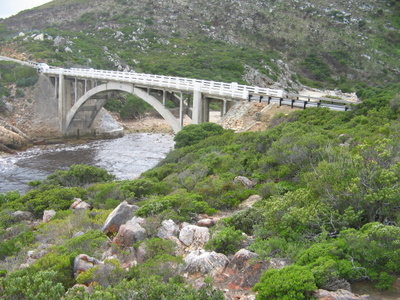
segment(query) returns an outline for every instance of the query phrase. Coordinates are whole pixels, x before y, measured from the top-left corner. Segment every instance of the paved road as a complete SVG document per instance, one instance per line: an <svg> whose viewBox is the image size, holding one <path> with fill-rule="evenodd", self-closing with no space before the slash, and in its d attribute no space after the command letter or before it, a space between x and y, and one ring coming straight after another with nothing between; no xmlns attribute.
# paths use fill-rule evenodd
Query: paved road
<svg viewBox="0 0 400 300"><path fill-rule="evenodd" d="M36 67L36 63L27 61L23 61L7 57L1 56L0 55L0 60L10 61L18 63L24 65L32 67Z"/></svg>

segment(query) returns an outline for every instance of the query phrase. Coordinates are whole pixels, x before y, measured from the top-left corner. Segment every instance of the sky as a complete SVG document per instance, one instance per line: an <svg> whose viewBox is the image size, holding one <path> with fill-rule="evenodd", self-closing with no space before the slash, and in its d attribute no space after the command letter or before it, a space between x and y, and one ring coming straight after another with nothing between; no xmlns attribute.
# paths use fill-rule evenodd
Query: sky
<svg viewBox="0 0 400 300"><path fill-rule="evenodd" d="M39 6L45 3L50 2L52 1L50 0L0 0L0 18L6 18L16 14L21 11L24 10Z"/></svg>

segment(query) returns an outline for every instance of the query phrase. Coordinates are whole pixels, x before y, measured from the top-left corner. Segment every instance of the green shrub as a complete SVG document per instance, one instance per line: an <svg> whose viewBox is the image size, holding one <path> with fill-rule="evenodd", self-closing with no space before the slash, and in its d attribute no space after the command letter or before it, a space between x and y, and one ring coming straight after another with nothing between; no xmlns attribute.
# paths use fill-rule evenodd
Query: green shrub
<svg viewBox="0 0 400 300"><path fill-rule="evenodd" d="M26 87L33 86L38 81L38 77L37 76L33 76L31 77L25 78L21 78L16 80L16 85L19 87ZM18 96L16 97L20 97L22 96Z"/></svg>
<svg viewBox="0 0 400 300"><path fill-rule="evenodd" d="M126 100L120 110L120 116L125 119L136 119L138 118L151 108L151 107L148 103L134 95L128 95Z"/></svg>
<svg viewBox="0 0 400 300"><path fill-rule="evenodd" d="M59 185L67 187L78 187L100 182L105 182L113 180L115 176L102 169L93 166L81 165L72 165L67 171L59 170L48 176L44 183L49 184Z"/></svg>
<svg viewBox="0 0 400 300"><path fill-rule="evenodd" d="M142 279L148 278L153 276L157 276L161 282L168 282L172 278L176 276L178 270L182 269L184 263L182 257L177 257L166 254L162 254L149 259L145 262L134 267L129 270L128 278Z"/></svg>
<svg viewBox="0 0 400 300"><path fill-rule="evenodd" d="M146 251L145 260L159 256L161 256L165 254L173 256L175 252L176 248L176 243L170 240L166 240L159 238L152 238L145 241L139 243L139 244L144 243L145 243L146 247Z"/></svg>
<svg viewBox="0 0 400 300"><path fill-rule="evenodd" d="M26 275L19 277L10 277L0 278L0 285L2 292L2 296L8 299L43 299L56 300L60 299L64 296L65 290L61 283L55 281L56 271L40 271L35 273Z"/></svg>
<svg viewBox="0 0 400 300"><path fill-rule="evenodd" d="M294 300L311 299L311 292L317 289L315 282L315 278L307 267L303 267L294 265L293 266L289 266L279 270L271 269L263 273L260 279L260 282L254 286L254 290L258 292L256 299L265 299Z"/></svg>
<svg viewBox="0 0 400 300"><path fill-rule="evenodd" d="M139 202L140 208L135 214L142 217L148 217L163 213L168 214L163 217L166 218L170 218L179 221L188 221L196 217L197 214L204 213L212 215L217 211L208 205L208 203L204 201L201 195L193 193L188 193L186 190L180 189L169 195L161 197L153 197L145 201Z"/></svg>
<svg viewBox="0 0 400 300"><path fill-rule="evenodd" d="M94 285L98 284L105 288L109 286L114 286L118 284L126 275L126 270L121 267L119 261L115 259L108 259L104 261L104 264L93 267L86 271L79 274L76 279L77 283L89 285L88 284Z"/></svg>
<svg viewBox="0 0 400 300"><path fill-rule="evenodd" d="M33 232L31 231L27 231L29 232L22 232L15 236L9 239L5 240L3 240L0 244L0 260L2 260L8 256L11 256L17 253L24 247L31 244L35 241L35 236Z"/></svg>
<svg viewBox="0 0 400 300"><path fill-rule="evenodd" d="M213 233L211 238L205 246L205 249L209 250L213 250L220 253L228 254L232 254L239 250L242 242L245 238L240 230L235 230L234 227L224 227L221 229L216 229Z"/></svg>
<svg viewBox="0 0 400 300"><path fill-rule="evenodd" d="M213 123L203 123L199 125L191 124L186 126L176 134L174 138L175 144L176 149L195 144L204 139L211 136L216 135L222 134L224 131L223 127L217 124Z"/></svg>
<svg viewBox="0 0 400 300"><path fill-rule="evenodd" d="M65 242L63 246L59 249L66 252L64 253L73 253L73 251L77 255L84 253L90 256L95 256L103 248L104 248L107 243L107 236L100 230L90 230L83 235L76 237L74 237Z"/></svg>
<svg viewBox="0 0 400 300"><path fill-rule="evenodd" d="M73 202L75 198L84 198L86 191L81 188L66 188L50 186L47 186L38 190L32 190L28 192L24 195L13 201L5 204L3 208L10 208L16 210L26 210L32 213L35 218L42 218L44 210L54 209L55 210L63 210L68 209Z"/></svg>
<svg viewBox="0 0 400 300"><path fill-rule="evenodd" d="M11 280L20 280L17 278L29 277L33 278L38 273L46 271L51 271L53 275L51 279L53 284L55 283L59 284L64 288L68 288L74 285L75 279L74 281L73 266L74 256L67 254L63 254L59 252L55 249L51 249L51 251L44 256L28 267L23 269L8 273L5 279L6 281Z"/></svg>
<svg viewBox="0 0 400 300"><path fill-rule="evenodd" d="M256 226L262 225L264 223L265 219L260 208L251 207L234 214L226 220L227 224L228 224L238 230L242 231L249 235L253 235L254 230Z"/></svg>

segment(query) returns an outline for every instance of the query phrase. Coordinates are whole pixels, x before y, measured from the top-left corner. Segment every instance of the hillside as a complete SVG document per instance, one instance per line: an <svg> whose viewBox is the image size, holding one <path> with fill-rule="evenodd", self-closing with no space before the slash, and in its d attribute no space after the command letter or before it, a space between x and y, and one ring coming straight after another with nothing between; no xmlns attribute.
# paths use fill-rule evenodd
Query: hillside
<svg viewBox="0 0 400 300"><path fill-rule="evenodd" d="M357 300L374 299L397 300L400 296L400 64L400 3L395 0L326 1L270 0L266 1L208 0L57 0L0 22L1 54L26 60L45 61L55 66L104 68L248 83L297 90L306 86L355 92L362 102L350 110L341 112L322 108L294 109L241 102L223 118L224 128L217 123L190 124L174 135L175 146L157 166L141 174L139 178L119 181L104 170L85 165L73 165L67 170L58 170L41 181L31 181L26 195L13 190L0 195L0 299L96 300L100 299L235 300ZM29 130L28 117L35 119L33 107L37 98L34 92L42 77L32 68L3 61L0 65L0 118L7 114L9 131L1 130L0 135L15 141L13 127ZM140 100L124 95L117 99L110 99L107 104L118 108L112 113L119 116L141 106Z"/></svg>
<svg viewBox="0 0 400 300"><path fill-rule="evenodd" d="M57 0L34 9L25 11L13 17L0 21L2 53L12 52L25 53L26 59L46 60L55 65L79 65L106 68L129 68L144 72L230 81L246 81L250 83L258 80L253 76L248 76L253 67L270 79L264 80L264 85L278 82L286 88L299 88L299 82L318 87L325 86L353 92L361 82L375 85L396 82L400 77L400 64L398 59L400 46L400 14L399 3L393 0L379 1L337 1L315 0L311 1L281 0L272 1L198 0L194 1L106 0L102 1L76 0L61 1Z"/></svg>

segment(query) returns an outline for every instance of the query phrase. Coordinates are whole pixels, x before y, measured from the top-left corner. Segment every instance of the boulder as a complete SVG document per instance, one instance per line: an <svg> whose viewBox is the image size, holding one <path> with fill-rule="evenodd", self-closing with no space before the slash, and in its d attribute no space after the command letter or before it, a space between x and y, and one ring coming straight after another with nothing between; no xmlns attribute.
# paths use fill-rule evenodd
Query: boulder
<svg viewBox="0 0 400 300"><path fill-rule="evenodd" d="M64 38L60 36L57 36L54 40L53 45L57 47L64 46L67 42L68 41Z"/></svg>
<svg viewBox="0 0 400 300"><path fill-rule="evenodd" d="M15 220L19 222L20 221L26 220L28 221L32 221L33 219L32 213L31 213L27 211L16 211L11 214L15 219Z"/></svg>
<svg viewBox="0 0 400 300"><path fill-rule="evenodd" d="M70 209L74 211L85 210L89 210L93 207L91 205L81 199L77 198L74 198L75 201L71 204Z"/></svg>
<svg viewBox="0 0 400 300"><path fill-rule="evenodd" d="M181 230L179 236L179 240L185 245L195 250L203 248L205 244L209 241L210 237L209 229L206 227L202 227L185 223L184 222L184 226Z"/></svg>
<svg viewBox="0 0 400 300"><path fill-rule="evenodd" d="M204 218L206 219L200 219L197 223L197 225L203 227L207 227L209 228L215 225L216 225L217 221L214 219L208 218Z"/></svg>
<svg viewBox="0 0 400 300"><path fill-rule="evenodd" d="M87 271L95 266L102 264L100 261L85 254L81 254L74 258L74 274L76 278L80 273Z"/></svg>
<svg viewBox="0 0 400 300"><path fill-rule="evenodd" d="M314 298L322 300L359 300L370 299L370 295L360 295L354 294L349 291L340 289L340 290L333 291L329 291L321 289L318 289L318 290L314 292Z"/></svg>
<svg viewBox="0 0 400 300"><path fill-rule="evenodd" d="M43 214L43 221L44 223L48 223L56 214L57 213L53 210L45 210Z"/></svg>
<svg viewBox="0 0 400 300"><path fill-rule="evenodd" d="M255 186L255 182L254 182L248 178L243 176L236 176L234 179L234 183L241 183L245 188L250 189L254 187Z"/></svg>
<svg viewBox="0 0 400 300"><path fill-rule="evenodd" d="M130 205L125 201L124 201L118 205L110 214L107 218L102 228L102 231L107 234L117 233L119 229L122 224L124 224L132 218L135 212L139 207L134 205Z"/></svg>
<svg viewBox="0 0 400 300"><path fill-rule="evenodd" d="M146 257L148 252L147 251L147 246L145 242L141 243L137 249L136 254L137 261L138 263L142 263L146 261Z"/></svg>
<svg viewBox="0 0 400 300"><path fill-rule="evenodd" d="M162 227L159 228L157 233L157 237L164 239L167 239L171 237L172 236L178 236L179 232L179 226L172 220L164 220L162 223Z"/></svg>
<svg viewBox="0 0 400 300"><path fill-rule="evenodd" d="M29 140L15 132L6 128L2 126L0 126L0 144L4 145L6 147L13 149L21 150L26 148L29 142ZM5 151L3 152L7 152L9 151Z"/></svg>
<svg viewBox="0 0 400 300"><path fill-rule="evenodd" d="M145 239L146 234L146 230L137 222L131 220L127 222L127 223L120 226L118 233L114 238L112 242L117 245L123 248L134 246L132 245L137 242Z"/></svg>
<svg viewBox="0 0 400 300"><path fill-rule="evenodd" d="M222 271L227 264L229 263L229 259L223 254L214 252L208 252L204 250L197 250L190 253L185 259L186 266L185 268L185 272L192 274L198 273L203 274L214 276Z"/></svg>
<svg viewBox="0 0 400 300"><path fill-rule="evenodd" d="M37 41L44 41L45 37L46 36L42 33L38 34L33 38L33 39Z"/></svg>
<svg viewBox="0 0 400 300"><path fill-rule="evenodd" d="M257 202L261 200L262 198L261 196L257 195L252 195L247 199L240 203L238 207L239 209L243 209L251 207Z"/></svg>

